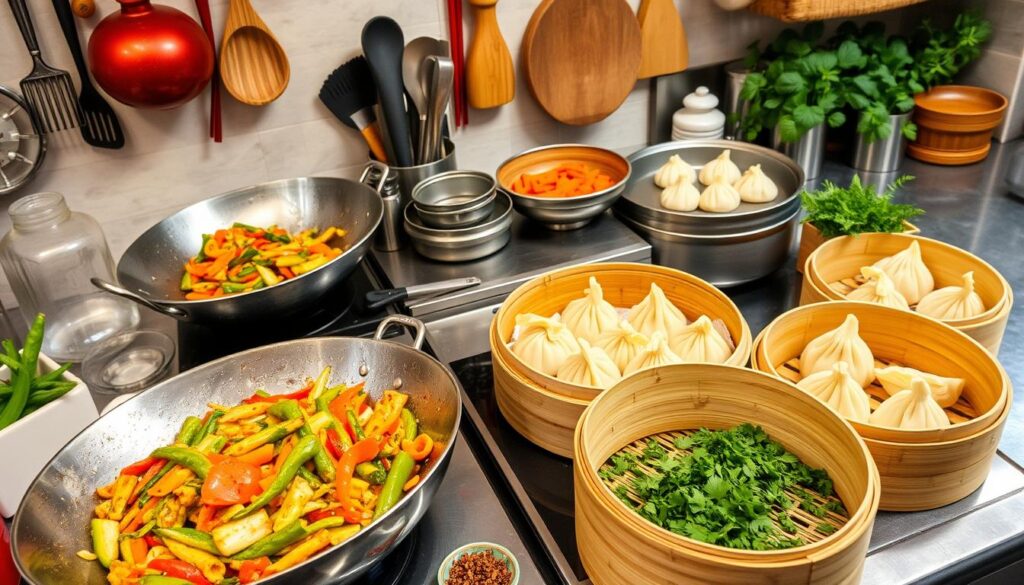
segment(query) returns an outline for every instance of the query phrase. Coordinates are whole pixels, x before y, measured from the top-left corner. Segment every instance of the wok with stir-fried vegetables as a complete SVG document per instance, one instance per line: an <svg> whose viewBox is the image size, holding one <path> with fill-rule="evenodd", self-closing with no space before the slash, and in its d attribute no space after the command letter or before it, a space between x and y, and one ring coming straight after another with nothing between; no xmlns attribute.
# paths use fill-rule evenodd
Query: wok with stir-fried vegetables
<svg viewBox="0 0 1024 585"><path fill-rule="evenodd" d="M212 234L204 234L199 252L186 261L180 283L180 289L188 300L202 300L264 288L315 270L343 253L344 249L332 245L333 240L346 236L344 228L332 226L325 229L309 228L295 234L277 226L258 227L236 222L230 228L217 230Z"/></svg>
<svg viewBox="0 0 1024 585"><path fill-rule="evenodd" d="M275 395L259 391L235 405L209 403L205 414L186 418L172 443L121 469L112 482L95 490L99 499L91 522L92 550L79 552L81 558L98 562L109 571L106 578L111 585L251 583L288 569L353 536L390 509L419 482L444 449L420 428L408 393L386 389L375 402L362 385L330 385L331 368L327 368L299 390Z"/></svg>

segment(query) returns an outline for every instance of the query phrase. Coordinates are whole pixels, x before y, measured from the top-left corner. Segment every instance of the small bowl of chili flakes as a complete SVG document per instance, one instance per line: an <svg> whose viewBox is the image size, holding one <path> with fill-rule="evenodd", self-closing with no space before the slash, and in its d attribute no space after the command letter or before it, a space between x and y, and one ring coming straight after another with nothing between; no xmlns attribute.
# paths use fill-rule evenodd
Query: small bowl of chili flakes
<svg viewBox="0 0 1024 585"><path fill-rule="evenodd" d="M437 580L438 585L519 585L519 565L514 555L505 547L493 543L481 542L464 545L456 549L445 558L438 571Z"/></svg>

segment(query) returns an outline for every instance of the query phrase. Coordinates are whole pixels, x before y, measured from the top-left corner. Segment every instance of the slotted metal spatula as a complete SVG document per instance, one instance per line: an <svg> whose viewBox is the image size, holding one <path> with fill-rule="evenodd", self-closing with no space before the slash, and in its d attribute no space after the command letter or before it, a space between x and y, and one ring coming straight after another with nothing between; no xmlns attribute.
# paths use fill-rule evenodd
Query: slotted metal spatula
<svg viewBox="0 0 1024 585"><path fill-rule="evenodd" d="M34 108L41 122L43 132L49 133L74 128L80 123L79 103L75 96L71 78L68 72L48 66L42 59L35 32L25 0L8 0L26 45L33 60L33 69L29 75L20 81L20 85L25 98Z"/></svg>

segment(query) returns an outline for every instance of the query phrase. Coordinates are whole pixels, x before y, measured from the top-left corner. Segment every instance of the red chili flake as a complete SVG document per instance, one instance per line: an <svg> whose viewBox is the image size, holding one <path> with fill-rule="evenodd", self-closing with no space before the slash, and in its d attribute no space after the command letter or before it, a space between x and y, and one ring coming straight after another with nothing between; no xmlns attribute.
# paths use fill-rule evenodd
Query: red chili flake
<svg viewBox="0 0 1024 585"><path fill-rule="evenodd" d="M454 562L444 585L509 585L512 581L512 574L505 561L496 558L490 550L481 552L468 554L462 556Z"/></svg>

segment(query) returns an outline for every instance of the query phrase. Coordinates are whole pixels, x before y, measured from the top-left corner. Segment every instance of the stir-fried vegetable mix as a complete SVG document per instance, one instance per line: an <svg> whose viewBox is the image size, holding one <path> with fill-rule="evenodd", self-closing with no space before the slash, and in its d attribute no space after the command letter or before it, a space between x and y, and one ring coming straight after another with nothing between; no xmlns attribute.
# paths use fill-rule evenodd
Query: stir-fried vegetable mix
<svg viewBox="0 0 1024 585"><path fill-rule="evenodd" d="M81 558L99 561L107 570L111 585L194 585L250 583L287 569L348 538L393 507L410 490L415 487L440 449L427 434L420 433L406 394L388 389L374 404L361 386L329 385L330 367L295 393L272 395L260 391L233 407L211 403L204 417L188 416L173 443L155 450L147 457L122 469L113 482L96 490L100 499L91 524L93 551L80 551Z"/></svg>
<svg viewBox="0 0 1024 585"><path fill-rule="evenodd" d="M341 254L344 249L330 245L331 241L345 236L347 232L339 227L329 227L321 232L318 228L308 228L294 235L277 226L263 228L235 222L231 228L218 230L212 234L204 234L200 251L185 264L179 288L188 300L199 300L240 293L271 286L318 268Z"/></svg>

